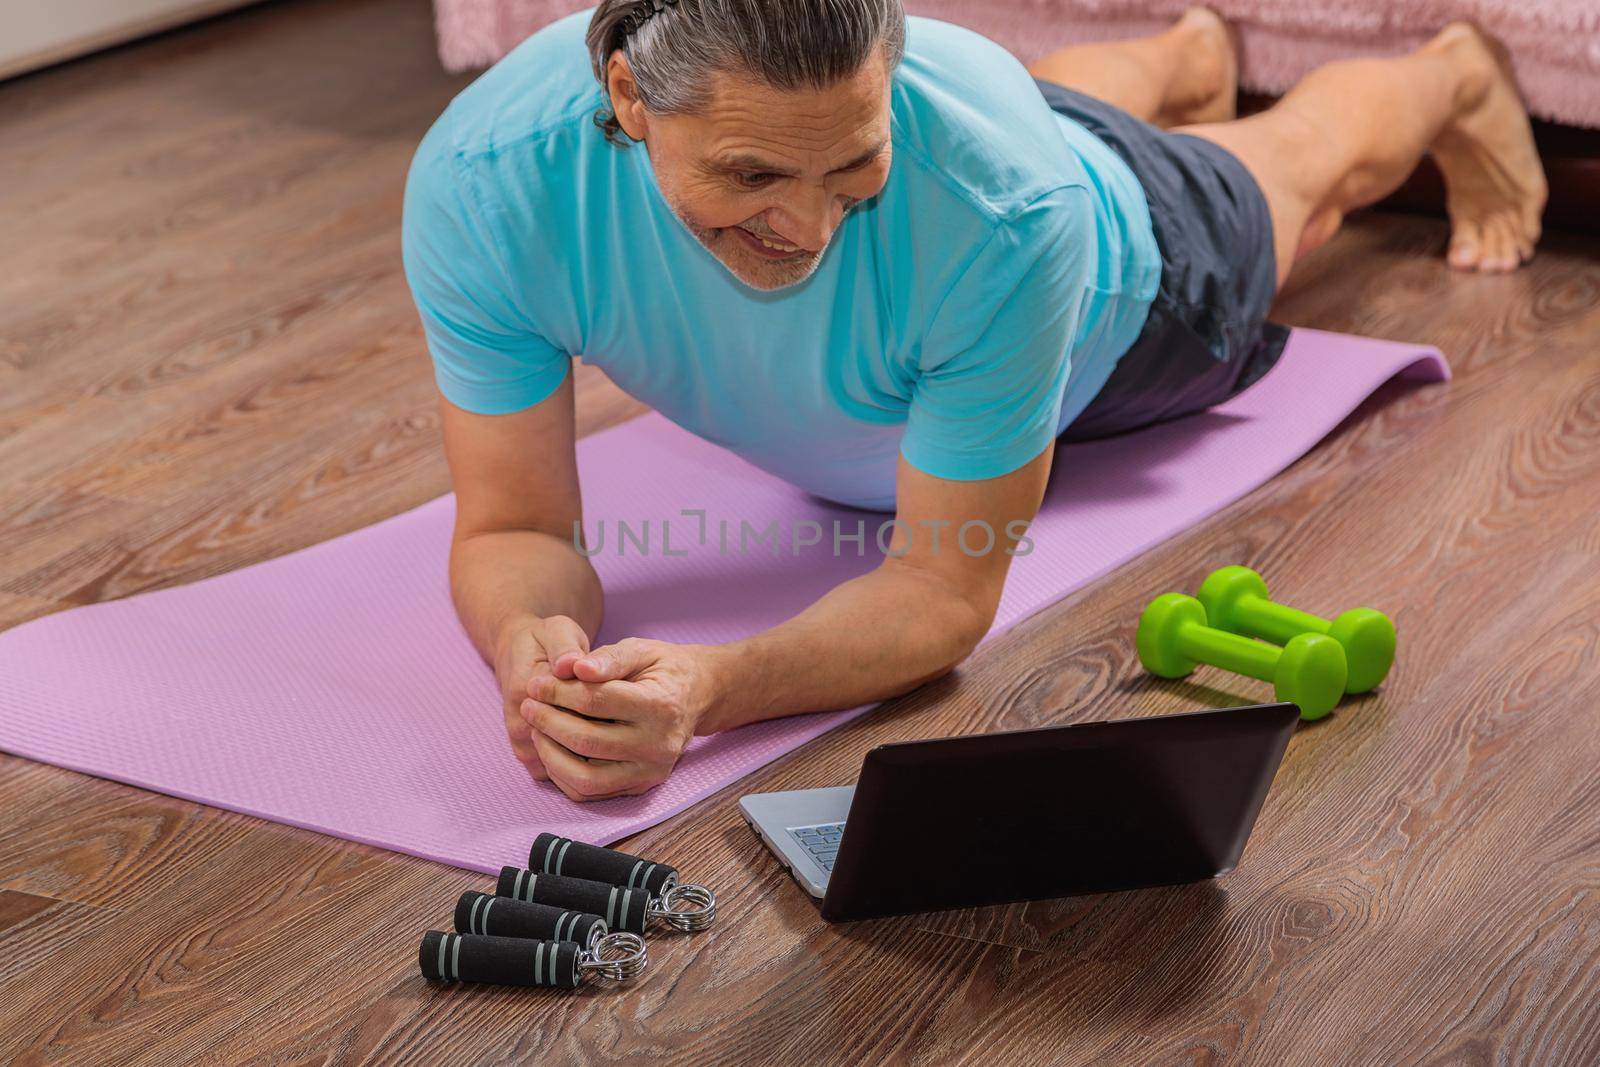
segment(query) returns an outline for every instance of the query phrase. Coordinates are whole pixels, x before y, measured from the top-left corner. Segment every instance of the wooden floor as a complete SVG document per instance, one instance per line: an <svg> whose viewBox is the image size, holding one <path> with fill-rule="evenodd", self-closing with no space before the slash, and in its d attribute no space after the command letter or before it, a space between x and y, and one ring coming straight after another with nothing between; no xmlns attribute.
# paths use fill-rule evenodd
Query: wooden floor
<svg viewBox="0 0 1600 1067"><path fill-rule="evenodd" d="M824 738L630 842L633 849L677 859L726 901L711 934L656 940L654 969L635 990L571 994L427 986L416 973L415 941L482 877L0 755L0 1063L493 1062L1029 1063L1146 1062L1591 1064L1600 1061L1600 266L1591 239L1552 235L1532 267L1511 278L1455 277L1438 264L1446 230L1437 220L1378 214L1359 221L1296 274L1279 307L1286 322L1440 345L1459 374L1450 387L1386 387L1314 452L1260 492L994 642L955 675ZM425 0L284 0L0 86L0 628L64 608L192 581L356 529L447 492L429 369L397 259L401 188L412 146L465 79L438 72ZM1222 705L1265 697L1265 687L1213 673L1173 685L1140 674L1131 627L1146 598L1241 560L1266 569L1284 600L1331 610L1367 601L1394 612L1402 634L1400 662L1386 686L1296 736L1239 871L1210 884L830 927L735 815L740 791L850 782L866 748L886 740ZM636 410L587 370L579 388L586 432Z"/></svg>

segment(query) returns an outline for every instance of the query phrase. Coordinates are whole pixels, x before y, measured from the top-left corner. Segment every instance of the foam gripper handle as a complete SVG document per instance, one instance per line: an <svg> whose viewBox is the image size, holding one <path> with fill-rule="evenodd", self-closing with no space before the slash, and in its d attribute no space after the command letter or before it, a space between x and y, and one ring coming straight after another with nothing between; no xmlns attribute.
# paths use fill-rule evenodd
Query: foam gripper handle
<svg viewBox="0 0 1600 1067"><path fill-rule="evenodd" d="M588 945L608 932L607 923L597 915L540 903L533 903L469 891L460 896L454 915L456 931L461 933L540 940L570 941Z"/></svg>
<svg viewBox="0 0 1600 1067"><path fill-rule="evenodd" d="M651 896L644 889L633 889L572 877L509 867L503 867L497 884L496 895L514 900L544 904L600 916L610 930L643 935Z"/></svg>
<svg viewBox="0 0 1600 1067"><path fill-rule="evenodd" d="M529 868L539 872L581 878L629 888L644 888L652 897L660 897L678 878L678 872L673 867L619 851L572 840L549 833L539 835L530 849Z"/></svg>
<svg viewBox="0 0 1600 1067"><path fill-rule="evenodd" d="M427 980L472 982L519 986L546 986L572 989L579 985L579 947L575 943L429 931L424 936L419 949L419 962L422 974Z"/></svg>

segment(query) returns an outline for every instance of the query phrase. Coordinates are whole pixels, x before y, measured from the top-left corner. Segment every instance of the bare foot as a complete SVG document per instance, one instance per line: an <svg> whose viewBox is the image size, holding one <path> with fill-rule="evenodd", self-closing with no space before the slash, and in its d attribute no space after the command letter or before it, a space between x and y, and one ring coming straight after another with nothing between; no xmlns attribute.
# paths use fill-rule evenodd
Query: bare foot
<svg viewBox="0 0 1600 1067"><path fill-rule="evenodd" d="M1233 121L1237 116L1237 51L1233 31L1219 14L1206 7L1196 6L1188 9L1166 33L1182 38L1184 66L1171 92L1170 101L1157 118L1156 123L1164 128L1186 125Z"/></svg>
<svg viewBox="0 0 1600 1067"><path fill-rule="evenodd" d="M1424 48L1446 51L1470 68L1462 109L1429 147L1445 179L1452 231L1447 259L1453 269L1509 273L1531 257L1540 232L1548 185L1505 51L1499 43L1468 22L1450 24Z"/></svg>

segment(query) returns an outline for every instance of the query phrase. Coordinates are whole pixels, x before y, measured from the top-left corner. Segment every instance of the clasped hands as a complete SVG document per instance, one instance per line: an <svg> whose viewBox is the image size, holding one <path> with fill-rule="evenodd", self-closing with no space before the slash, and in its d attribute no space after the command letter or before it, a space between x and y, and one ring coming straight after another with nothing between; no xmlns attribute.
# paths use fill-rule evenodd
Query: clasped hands
<svg viewBox="0 0 1600 1067"><path fill-rule="evenodd" d="M695 734L713 732L712 713L720 699L719 648L631 638L590 650L587 634L575 621L562 615L517 622L502 647L497 668L505 704L505 724L514 753L536 779L550 781L576 802L642 794L667 778Z"/></svg>

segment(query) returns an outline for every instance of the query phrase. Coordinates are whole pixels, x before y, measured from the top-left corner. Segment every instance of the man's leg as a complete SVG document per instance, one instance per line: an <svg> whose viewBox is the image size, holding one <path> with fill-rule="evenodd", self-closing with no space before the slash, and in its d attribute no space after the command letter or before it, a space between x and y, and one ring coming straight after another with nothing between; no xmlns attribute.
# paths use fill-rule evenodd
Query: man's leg
<svg viewBox="0 0 1600 1067"><path fill-rule="evenodd" d="M1231 35L1221 17L1203 7L1190 8L1169 30L1153 37L1071 47L1055 52L1028 67L1034 76L1100 99L1145 121L1163 127L1185 124L1225 122L1236 115L1236 59Z"/></svg>
<svg viewBox="0 0 1600 1067"><path fill-rule="evenodd" d="M1426 149L1431 151L1445 178L1452 229L1448 259L1453 268L1508 272L1530 257L1539 234L1547 187L1527 118L1500 46L1470 24L1454 23L1413 54L1395 59L1363 59L1330 64L1311 73L1272 109L1236 122L1187 126L1176 131L1209 139L1236 155L1264 189L1274 226L1277 276L1280 286L1296 258L1332 238L1347 213L1388 195L1409 175Z"/></svg>

